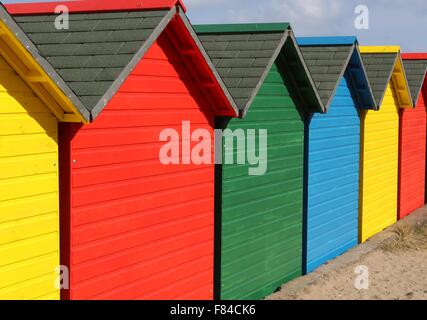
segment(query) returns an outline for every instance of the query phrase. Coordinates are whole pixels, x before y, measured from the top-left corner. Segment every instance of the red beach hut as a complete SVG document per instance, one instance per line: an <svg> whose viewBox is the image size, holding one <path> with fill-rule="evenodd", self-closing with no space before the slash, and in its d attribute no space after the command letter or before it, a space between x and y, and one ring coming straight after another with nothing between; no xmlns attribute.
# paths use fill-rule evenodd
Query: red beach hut
<svg viewBox="0 0 427 320"><path fill-rule="evenodd" d="M399 178L399 219L403 218L419 208L423 207L425 203L426 163L426 159L427 103L427 84L426 80L427 54L403 54L402 57L415 107L414 109L401 109L400 120L400 145Z"/></svg>
<svg viewBox="0 0 427 320"><path fill-rule="evenodd" d="M201 164L183 161L176 165L164 165L158 156L165 143L160 138L165 129L172 130L177 136L171 139L172 144L182 146L181 158L188 159L191 148L201 140L197 133L190 138L182 125L187 120L192 130L201 129L207 134L214 149L213 136L216 116L238 117L237 108L202 47L187 18L181 1L164 0L126 1L103 1L7 5L18 24L71 90L70 100L89 109L93 123L88 125L60 124L61 263L69 268L69 289L64 291L63 298L74 299L213 299L214 235L214 163L206 161ZM58 3L69 8L69 29L57 30L54 22L57 17L54 11Z"/></svg>

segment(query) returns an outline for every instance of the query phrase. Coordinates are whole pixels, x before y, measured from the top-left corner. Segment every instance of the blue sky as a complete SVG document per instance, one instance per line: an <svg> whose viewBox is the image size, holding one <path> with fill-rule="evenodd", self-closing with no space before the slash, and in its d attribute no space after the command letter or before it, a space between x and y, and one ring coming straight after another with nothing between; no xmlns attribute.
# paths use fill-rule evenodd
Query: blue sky
<svg viewBox="0 0 427 320"><path fill-rule="evenodd" d="M264 22L291 22L297 36L338 35L356 35L362 45L401 45L403 50L408 52L419 51L427 51L427 0L421 0L276 0L183 0L188 9L188 15L193 23L221 23ZM369 30L356 30L354 23L356 16L354 11L357 5L365 5L369 8L370 24ZM19 2L28 2L28 0L3 0L4 3Z"/></svg>

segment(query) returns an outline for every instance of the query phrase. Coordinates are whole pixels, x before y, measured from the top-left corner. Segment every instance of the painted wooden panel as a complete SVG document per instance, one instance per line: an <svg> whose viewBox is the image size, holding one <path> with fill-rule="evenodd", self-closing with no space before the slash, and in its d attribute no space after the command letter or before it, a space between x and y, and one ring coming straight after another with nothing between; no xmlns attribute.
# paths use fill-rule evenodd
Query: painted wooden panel
<svg viewBox="0 0 427 320"><path fill-rule="evenodd" d="M0 218L0 299L59 299L59 291L55 286L56 275L55 268L59 266L59 221L57 120L2 58L0 58Z"/></svg>
<svg viewBox="0 0 427 320"><path fill-rule="evenodd" d="M360 117L351 93L351 88L347 79L343 76L336 93L326 114L314 114L308 126L308 142L307 156L308 168L306 228L306 271L311 272L326 262L342 254L351 248L358 244L359 173L360 143Z"/></svg>
<svg viewBox="0 0 427 320"><path fill-rule="evenodd" d="M396 96L390 84L388 86L385 96L379 111L363 111L362 116L362 130L361 171L360 222L359 239L363 242L379 232L380 232L397 221L398 185L398 160L399 138L399 109Z"/></svg>
<svg viewBox="0 0 427 320"><path fill-rule="evenodd" d="M222 226L221 261L221 299L260 299L272 293L284 283L302 274L302 238L304 151L304 124L289 93L278 67L274 65L244 120L232 119L226 127L231 130L242 129L247 133L249 129L268 129L268 165L266 174L261 176L249 176L248 171L250 165L223 165L222 182Z"/></svg>
<svg viewBox="0 0 427 320"><path fill-rule="evenodd" d="M64 260L69 260L71 285L67 298L76 299L213 299L214 201L214 164L164 165L160 163L159 150L166 143L159 141L161 131L167 128L176 129L180 135L179 143L190 142L180 134L182 121L191 121L192 130L203 128L211 134L213 147L214 117L201 93L199 86L168 39L163 34L147 53L106 108L93 124L79 128L70 125L64 129L64 135L70 136L70 164L69 181L65 180L70 189L69 207L62 210L62 215L70 221L69 232L70 247ZM193 141L191 147L198 143Z"/></svg>
<svg viewBox="0 0 427 320"><path fill-rule="evenodd" d="M402 219L414 211L424 206L425 202L425 187L426 165L426 130L427 114L426 109L427 103L424 92L422 91L415 109L404 109L401 111L400 126L400 151L399 194L399 218ZM427 84L423 87L427 90Z"/></svg>

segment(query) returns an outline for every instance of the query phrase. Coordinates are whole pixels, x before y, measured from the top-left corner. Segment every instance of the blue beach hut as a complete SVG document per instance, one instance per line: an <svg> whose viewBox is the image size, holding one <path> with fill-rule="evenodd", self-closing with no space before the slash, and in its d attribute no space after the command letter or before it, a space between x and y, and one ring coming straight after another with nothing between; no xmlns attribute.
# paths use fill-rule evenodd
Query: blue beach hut
<svg viewBox="0 0 427 320"><path fill-rule="evenodd" d="M358 43L356 37L316 37L314 38L299 38L298 43L321 98L326 108L326 112L322 114L314 114L306 120L305 175L304 228L304 255L303 268L306 273L313 271L326 262L342 254L358 244L359 188L361 123L358 109L377 109L358 47Z"/></svg>

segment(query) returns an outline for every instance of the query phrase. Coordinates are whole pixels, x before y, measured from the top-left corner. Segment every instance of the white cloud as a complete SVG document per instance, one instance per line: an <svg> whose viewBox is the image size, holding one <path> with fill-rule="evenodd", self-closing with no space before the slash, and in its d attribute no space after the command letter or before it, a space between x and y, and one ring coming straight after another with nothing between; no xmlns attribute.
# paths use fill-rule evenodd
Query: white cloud
<svg viewBox="0 0 427 320"><path fill-rule="evenodd" d="M357 35L361 44L377 45L400 44L404 50L415 51L427 51L427 46L425 32L427 28L427 7L426 0L293 0L183 0L187 5L189 14L193 21L200 23L230 23L253 22L291 22L294 30L298 36L334 35ZM354 21L356 17L354 10L360 4L366 5L370 11L370 29L365 31L355 30Z"/></svg>
<svg viewBox="0 0 427 320"><path fill-rule="evenodd" d="M205 6L219 5L223 4L228 1L226 0L185 0L184 3L187 7L200 7Z"/></svg>

